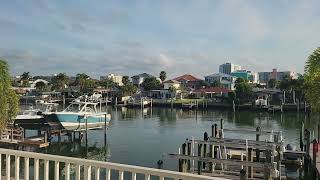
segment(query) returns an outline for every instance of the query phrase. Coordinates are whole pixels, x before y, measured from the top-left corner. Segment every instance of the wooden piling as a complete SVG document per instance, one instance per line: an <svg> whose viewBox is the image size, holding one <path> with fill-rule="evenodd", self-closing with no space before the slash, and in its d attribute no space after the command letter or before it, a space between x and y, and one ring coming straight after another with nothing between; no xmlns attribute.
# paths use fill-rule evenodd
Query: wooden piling
<svg viewBox="0 0 320 180"><path fill-rule="evenodd" d="M240 180L247 180L247 175L245 174L247 174L245 170L243 169L241 169L240 174Z"/></svg>
<svg viewBox="0 0 320 180"><path fill-rule="evenodd" d="M190 156L191 156L191 143L187 143L187 155ZM191 160L187 160L187 170L190 171L191 169Z"/></svg>
<svg viewBox="0 0 320 180"><path fill-rule="evenodd" d="M198 161L198 175L201 175L202 169L202 162L200 161ZM198 144L198 156L201 157L201 156L202 152L201 154L202 150L202 144Z"/></svg>
<svg viewBox="0 0 320 180"><path fill-rule="evenodd" d="M248 152L247 156L248 162L253 162L253 157L252 148L248 148ZM253 178L253 168L254 167L250 166L248 168L248 173L247 173L249 177L250 174L250 178Z"/></svg>
<svg viewBox="0 0 320 180"><path fill-rule="evenodd" d="M260 150L258 149L256 149L256 161L259 162L260 162ZM259 141L260 139L260 134L258 133L256 135L256 141ZM258 132L260 132L261 128L258 126L256 129L257 133Z"/></svg>
<svg viewBox="0 0 320 180"><path fill-rule="evenodd" d="M182 172L187 172L187 160L186 159L182 159L182 163L181 161L182 165L182 168L181 166ZM183 155L187 155L187 145L188 144L184 143L182 145L182 153Z"/></svg>
<svg viewBox="0 0 320 180"><path fill-rule="evenodd" d="M203 157L206 157L207 155L207 146L205 143L203 146ZM204 141L208 141L209 139L208 134L206 131L204 134ZM204 161L203 163L203 167L205 170L206 166L206 164Z"/></svg>
<svg viewBox="0 0 320 180"><path fill-rule="evenodd" d="M223 119L221 117L220 122L220 127L222 131L223 128Z"/></svg>

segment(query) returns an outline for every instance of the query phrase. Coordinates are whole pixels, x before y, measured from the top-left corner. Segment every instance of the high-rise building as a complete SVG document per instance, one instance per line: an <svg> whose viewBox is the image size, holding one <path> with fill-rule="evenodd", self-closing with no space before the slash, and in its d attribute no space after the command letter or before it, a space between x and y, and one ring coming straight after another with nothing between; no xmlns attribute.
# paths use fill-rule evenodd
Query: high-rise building
<svg viewBox="0 0 320 180"><path fill-rule="evenodd" d="M282 79L287 76L288 76L294 79L298 78L297 77L297 73L296 73L292 71L277 71L277 69L273 69L272 72L261 72L257 73L259 74L259 82L262 83L269 83L267 82L271 79L274 79L278 81L284 80Z"/></svg>
<svg viewBox="0 0 320 180"><path fill-rule="evenodd" d="M259 79L258 74L256 72L244 70L238 70L231 73L231 75L235 77L240 78L247 80L251 83L258 83Z"/></svg>
<svg viewBox="0 0 320 180"><path fill-rule="evenodd" d="M230 63L226 63L224 64L223 64L219 66L219 72L222 73L227 74L231 74L231 73L236 71L241 70L241 66L234 64Z"/></svg>

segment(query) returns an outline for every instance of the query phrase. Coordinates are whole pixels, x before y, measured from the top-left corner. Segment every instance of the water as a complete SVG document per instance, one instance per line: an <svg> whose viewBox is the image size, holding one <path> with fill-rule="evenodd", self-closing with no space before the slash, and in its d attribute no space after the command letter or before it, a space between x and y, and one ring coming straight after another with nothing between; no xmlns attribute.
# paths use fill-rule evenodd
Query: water
<svg viewBox="0 0 320 180"><path fill-rule="evenodd" d="M264 130L282 131L285 143L286 144L290 143L299 148L299 133L301 126L301 122L305 122L305 127L311 128L311 136L317 137L316 131L316 127L315 119L306 117L304 113L274 113L256 112L246 111L234 113L229 111L223 110L192 111L186 110L163 108L143 109L114 108L109 107L108 112L112 114L112 119L108 128L106 143L104 142L104 130L90 131L88 138L88 148L86 148L85 143L73 143L63 142L60 144L54 143L45 150L40 151L46 153L85 158L134 165L157 168L157 160L164 160L164 169L177 170L178 167L177 160L168 159L163 155L167 153L177 153L179 148L186 138L194 136L197 139L202 139L205 131L211 134L211 125L217 123L220 127L220 118L224 119L224 128L229 129L255 129L258 125ZM256 136L239 133L225 133L225 138L240 138L254 140ZM299 178L299 170L292 168L286 173L294 178ZM266 136L262 136L260 140L269 139L270 137ZM57 141L56 137L53 141ZM63 141L67 141L66 137Z"/></svg>

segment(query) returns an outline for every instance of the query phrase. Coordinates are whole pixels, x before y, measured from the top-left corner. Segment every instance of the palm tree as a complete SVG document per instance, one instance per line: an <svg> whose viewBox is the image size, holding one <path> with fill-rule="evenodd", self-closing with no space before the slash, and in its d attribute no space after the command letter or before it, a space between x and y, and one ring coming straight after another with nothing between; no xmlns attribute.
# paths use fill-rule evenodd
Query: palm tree
<svg viewBox="0 0 320 180"><path fill-rule="evenodd" d="M306 98L310 104L312 109L315 111L320 112L320 103L319 99L320 95L320 47L318 47L309 57L306 63L305 68L305 82Z"/></svg>
<svg viewBox="0 0 320 180"><path fill-rule="evenodd" d="M167 75L165 71L161 71L159 77L161 79L162 83L164 82L167 77Z"/></svg>
<svg viewBox="0 0 320 180"><path fill-rule="evenodd" d="M64 73L59 73L59 74L53 77L52 84L53 84L52 88L55 89L61 90L65 88L69 81L69 77Z"/></svg>
<svg viewBox="0 0 320 180"><path fill-rule="evenodd" d="M21 78L21 84L24 86L28 86L29 85L29 81L31 77L29 72L24 72L21 76L20 80Z"/></svg>
<svg viewBox="0 0 320 180"><path fill-rule="evenodd" d="M124 76L123 75L122 80L123 85L125 85L129 84L130 80L129 81L129 76Z"/></svg>
<svg viewBox="0 0 320 180"><path fill-rule="evenodd" d="M77 74L76 77L76 86L77 84L80 88L80 90L82 90L86 88L87 83L90 78L91 77L84 73L80 73L82 74Z"/></svg>
<svg viewBox="0 0 320 180"><path fill-rule="evenodd" d="M311 74L315 72L319 71L320 67L320 47L318 47L308 58L308 59L305 65L305 73L307 74Z"/></svg>

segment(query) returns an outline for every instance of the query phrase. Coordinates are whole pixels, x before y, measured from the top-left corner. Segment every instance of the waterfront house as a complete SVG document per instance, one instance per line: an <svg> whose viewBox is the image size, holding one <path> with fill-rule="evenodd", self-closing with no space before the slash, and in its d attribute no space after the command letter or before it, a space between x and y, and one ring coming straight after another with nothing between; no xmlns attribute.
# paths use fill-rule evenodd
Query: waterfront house
<svg viewBox="0 0 320 180"><path fill-rule="evenodd" d="M49 83L49 82L43 79L36 79L36 80L31 82L30 86L31 88L35 88L37 84L37 83L42 82L47 86Z"/></svg>
<svg viewBox="0 0 320 180"><path fill-rule="evenodd" d="M187 88L191 88L194 89L200 86L202 81L202 80L194 76L189 74L185 74L185 75L180 76L173 79L173 80L181 83L181 85Z"/></svg>
<svg viewBox="0 0 320 180"><path fill-rule="evenodd" d="M215 87L208 87L206 88L200 88L193 91L190 93L196 98L208 98L208 99L216 97L228 97L228 93L233 91L227 88Z"/></svg>
<svg viewBox="0 0 320 180"><path fill-rule="evenodd" d="M210 74L212 75L205 76L205 81L210 84L214 83L215 81L219 83L220 84L222 88L226 88L232 90L236 89L234 88L235 82L237 78L237 77L232 76L227 74L221 73L216 73L214 74Z"/></svg>
<svg viewBox="0 0 320 180"><path fill-rule="evenodd" d="M166 80L168 81L164 81L163 84L164 89L170 89L168 88L172 87L176 89L179 89L181 85L181 83L179 81L175 80Z"/></svg>
<svg viewBox="0 0 320 180"><path fill-rule="evenodd" d="M142 73L142 74L135 75L131 77L132 81L133 84L139 87L144 81L146 78L155 77L151 75L146 73Z"/></svg>

